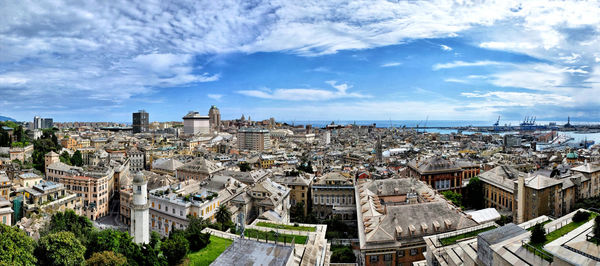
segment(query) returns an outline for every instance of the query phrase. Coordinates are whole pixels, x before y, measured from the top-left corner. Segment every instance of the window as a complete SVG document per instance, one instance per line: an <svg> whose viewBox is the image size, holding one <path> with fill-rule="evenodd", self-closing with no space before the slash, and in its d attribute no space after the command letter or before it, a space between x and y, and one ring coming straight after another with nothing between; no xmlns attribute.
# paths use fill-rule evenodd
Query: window
<svg viewBox="0 0 600 266"><path fill-rule="evenodd" d="M413 256L417 255L418 254L418 250L417 248L414 248L410 249L410 255Z"/></svg>
<svg viewBox="0 0 600 266"><path fill-rule="evenodd" d="M404 257L405 255L405 250L402 250L398 251L398 257Z"/></svg>
<svg viewBox="0 0 600 266"><path fill-rule="evenodd" d="M165 206L165 211L168 212L168 206Z"/></svg>
<svg viewBox="0 0 600 266"><path fill-rule="evenodd" d="M378 255L373 255L369 256L370 258L370 262L377 262L378 260Z"/></svg>
<svg viewBox="0 0 600 266"><path fill-rule="evenodd" d="M392 259L392 255L390 254L385 254L384 257L384 261L391 261Z"/></svg>

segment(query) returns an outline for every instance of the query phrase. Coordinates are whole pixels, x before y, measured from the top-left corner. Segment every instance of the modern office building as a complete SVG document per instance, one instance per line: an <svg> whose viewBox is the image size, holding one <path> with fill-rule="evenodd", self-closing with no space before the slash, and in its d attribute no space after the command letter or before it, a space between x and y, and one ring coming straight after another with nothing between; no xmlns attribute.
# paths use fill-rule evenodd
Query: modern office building
<svg viewBox="0 0 600 266"><path fill-rule="evenodd" d="M198 113L199 112L191 111L183 117L184 125L184 133L185 135L208 134L210 131L210 121L209 116L203 116Z"/></svg>
<svg viewBox="0 0 600 266"><path fill-rule="evenodd" d="M245 150L260 151L272 149L271 148L270 134L268 130L259 128L242 128L238 130L237 139L238 137L238 145L240 150Z"/></svg>
<svg viewBox="0 0 600 266"><path fill-rule="evenodd" d="M137 133L141 133L150 131L149 130L149 114L144 110L140 110L137 112L133 113L132 129L134 134Z"/></svg>
<svg viewBox="0 0 600 266"><path fill-rule="evenodd" d="M219 109L214 105L212 105L209 111L209 120L210 128L212 132L218 132L220 127L221 119L221 115Z"/></svg>

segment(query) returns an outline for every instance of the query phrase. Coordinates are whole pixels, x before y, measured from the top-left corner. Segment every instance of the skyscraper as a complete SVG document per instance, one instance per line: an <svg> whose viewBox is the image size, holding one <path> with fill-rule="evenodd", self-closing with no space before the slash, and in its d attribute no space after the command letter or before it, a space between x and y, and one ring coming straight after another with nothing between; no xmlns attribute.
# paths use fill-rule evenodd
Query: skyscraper
<svg viewBox="0 0 600 266"><path fill-rule="evenodd" d="M209 111L209 118L210 128L212 132L218 132L219 130L221 119L221 117L219 109L214 105L212 105Z"/></svg>
<svg viewBox="0 0 600 266"><path fill-rule="evenodd" d="M39 129L52 128L53 126L53 119L51 118L42 118L38 116L35 116L33 120L33 129Z"/></svg>
<svg viewBox="0 0 600 266"><path fill-rule="evenodd" d="M138 112L134 113L133 114L132 124L134 134L137 133L148 132L149 130L149 114L144 110L139 110Z"/></svg>

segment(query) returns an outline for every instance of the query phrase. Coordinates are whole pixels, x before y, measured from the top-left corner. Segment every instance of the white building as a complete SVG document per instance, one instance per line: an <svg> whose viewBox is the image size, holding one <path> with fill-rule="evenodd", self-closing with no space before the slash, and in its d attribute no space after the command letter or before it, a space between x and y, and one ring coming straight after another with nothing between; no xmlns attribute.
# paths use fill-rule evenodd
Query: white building
<svg viewBox="0 0 600 266"><path fill-rule="evenodd" d="M210 120L209 116L203 116L198 113L199 112L191 111L183 117L184 125L184 135L206 134L210 133Z"/></svg>
<svg viewBox="0 0 600 266"><path fill-rule="evenodd" d="M240 150L252 150L257 151L270 150L271 148L270 134L269 130L257 128L242 128L238 130L237 139L238 137L238 145Z"/></svg>
<svg viewBox="0 0 600 266"><path fill-rule="evenodd" d="M133 180L133 204L131 210L131 217L130 234L134 237L134 242L140 244L145 243L149 243L150 238L149 235L150 235L149 208L147 194L147 181L144 177L143 172L138 172Z"/></svg>

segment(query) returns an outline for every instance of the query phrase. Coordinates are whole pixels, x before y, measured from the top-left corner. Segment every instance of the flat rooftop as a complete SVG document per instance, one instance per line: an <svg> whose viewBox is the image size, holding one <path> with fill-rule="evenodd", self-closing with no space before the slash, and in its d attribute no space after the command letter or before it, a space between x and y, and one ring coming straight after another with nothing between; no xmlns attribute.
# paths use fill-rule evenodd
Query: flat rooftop
<svg viewBox="0 0 600 266"><path fill-rule="evenodd" d="M292 254L293 250L291 246L287 246L271 243L259 242L255 240L235 238L234 242L210 265L236 265L240 266L251 265L268 265L270 266L285 265Z"/></svg>

